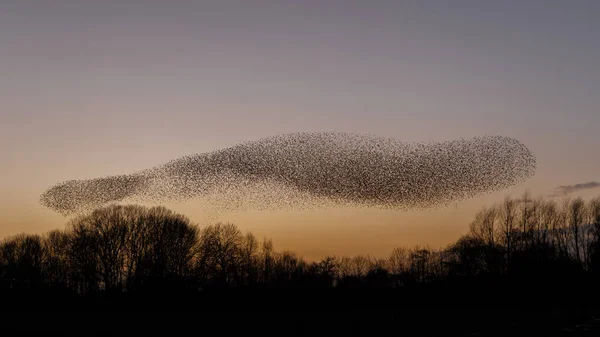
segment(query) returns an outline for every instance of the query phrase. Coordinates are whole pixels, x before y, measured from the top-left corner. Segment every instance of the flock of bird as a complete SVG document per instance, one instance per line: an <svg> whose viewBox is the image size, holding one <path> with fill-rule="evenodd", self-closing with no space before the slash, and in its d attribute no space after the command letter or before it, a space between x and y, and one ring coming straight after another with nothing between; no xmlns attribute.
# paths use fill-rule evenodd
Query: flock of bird
<svg viewBox="0 0 600 337"><path fill-rule="evenodd" d="M82 213L110 203L129 201L156 203L185 201L194 198L201 199L219 211L246 209L299 209L340 205L362 207L379 207L403 210L430 208L473 197L480 194L504 189L522 182L534 174L536 167L535 157L526 146L514 139L500 136L489 136L430 143L406 143L393 139L361 134L326 132L322 133L291 133L242 143L232 147L183 157L156 167L127 175L110 176L87 180L72 180L60 183L48 189L40 198L40 203L65 215Z"/></svg>

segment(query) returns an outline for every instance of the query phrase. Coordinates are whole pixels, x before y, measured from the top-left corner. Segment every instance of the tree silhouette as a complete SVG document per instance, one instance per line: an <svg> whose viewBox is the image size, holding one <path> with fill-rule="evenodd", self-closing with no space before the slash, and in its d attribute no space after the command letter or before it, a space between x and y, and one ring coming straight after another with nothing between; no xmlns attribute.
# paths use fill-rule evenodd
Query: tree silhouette
<svg viewBox="0 0 600 337"><path fill-rule="evenodd" d="M274 308L308 305L323 308L350 306L399 306L412 303L493 303L513 304L527 301L536 303L574 301L593 303L600 295L597 285L600 278L600 197L586 201L580 198L559 201L534 198L526 194L519 199L505 198L501 203L481 209L470 224L468 233L444 248L435 249L425 246L397 247L385 259L364 255L347 256L326 256L320 260L306 261L295 252L275 250L272 240L265 238L259 241L252 233L244 233L232 223L219 223L198 227L186 218L163 207L148 208L136 205L111 205L72 219L63 230L54 230L42 235L21 234L3 239L0 243L0 290L3 297L25 306L45 298L53 305L81 305L87 303L93 308L103 307L174 308L185 306L215 310L219 308L251 308L258 305Z"/></svg>

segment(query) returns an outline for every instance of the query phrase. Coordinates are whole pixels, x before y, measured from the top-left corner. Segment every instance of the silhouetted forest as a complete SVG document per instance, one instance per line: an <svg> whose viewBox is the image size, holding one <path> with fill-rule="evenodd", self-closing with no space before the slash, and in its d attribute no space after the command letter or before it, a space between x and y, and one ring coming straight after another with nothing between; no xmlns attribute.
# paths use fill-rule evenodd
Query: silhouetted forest
<svg viewBox="0 0 600 337"><path fill-rule="evenodd" d="M294 252L276 251L270 239L259 239L250 233L242 233L234 224L220 223L200 228L185 217L162 207L147 208L135 205L112 205L71 220L64 230L54 230L43 235L23 234L3 239L0 245L0 287L5 305L14 310L70 308L95 309L219 309L251 310L258 307L293 309L305 306L322 310L338 308L391 308L435 306L458 306L517 307L522 305L592 307L598 303L600 272L600 197L587 201L580 198L560 200L533 198L526 194L518 199L506 198L502 203L483 209L475 216L468 233L443 249L431 249L425 246L397 247L388 256L378 258L360 255L351 257L326 256L319 261L308 262ZM479 322L486 322L483 311L478 317Z"/></svg>

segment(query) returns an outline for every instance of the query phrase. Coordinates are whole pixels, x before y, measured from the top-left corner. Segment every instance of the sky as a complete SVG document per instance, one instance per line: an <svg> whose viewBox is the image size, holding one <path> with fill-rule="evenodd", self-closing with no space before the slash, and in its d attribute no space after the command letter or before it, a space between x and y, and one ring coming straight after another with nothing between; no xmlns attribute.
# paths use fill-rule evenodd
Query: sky
<svg viewBox="0 0 600 337"><path fill-rule="evenodd" d="M535 195L548 195L557 187L600 181L599 137L600 110L600 2L592 0L446 1L225 1L85 1L46 1L4 0L0 2L0 237L23 232L43 232L64 226L68 219L38 204L39 195L60 181L131 173L193 153L202 153L281 133L329 131L369 133L408 142L441 141L487 135L500 135L519 139L537 156L537 175L521 185L437 210L407 212L343 208L326 211L240 212L222 215L219 220L237 223L241 230L273 238L276 250L291 249L310 259L330 254L357 254L384 255L398 245L428 244L434 247L447 245L466 232L475 212L482 207L528 190ZM202 224L202 212L193 201L166 205ZM583 196L600 194L600 187L580 191Z"/></svg>

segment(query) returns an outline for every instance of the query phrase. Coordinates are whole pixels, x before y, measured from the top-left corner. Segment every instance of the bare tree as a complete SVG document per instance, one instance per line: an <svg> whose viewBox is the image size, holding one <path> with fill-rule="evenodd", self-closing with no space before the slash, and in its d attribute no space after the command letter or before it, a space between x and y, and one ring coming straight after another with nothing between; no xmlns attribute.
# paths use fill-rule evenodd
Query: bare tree
<svg viewBox="0 0 600 337"><path fill-rule="evenodd" d="M416 280L422 283L426 281L429 275L429 267L430 263L429 261L431 254L431 250L427 247L417 245L409 251L409 255L410 267L411 273L416 276Z"/></svg>
<svg viewBox="0 0 600 337"><path fill-rule="evenodd" d="M403 273L407 271L409 266L409 254L406 248L402 247L398 247L393 250L388 259L388 262L390 270L393 274L399 274Z"/></svg>
<svg viewBox="0 0 600 337"><path fill-rule="evenodd" d="M589 201L588 212L588 221L591 225L591 239L589 243L589 252L590 266L592 271L597 272L600 270L600 197L597 197Z"/></svg>
<svg viewBox="0 0 600 337"><path fill-rule="evenodd" d="M557 217L556 210L556 206L555 202L550 200L551 201L544 201L541 206L540 219L541 226L540 230L542 234L541 235L541 242L545 245L553 246L554 244L553 234L556 229L557 223L556 225Z"/></svg>
<svg viewBox="0 0 600 337"><path fill-rule="evenodd" d="M582 257L581 253L582 247L581 236L581 227L583 223L585 215L584 214L584 208L585 204L583 200L579 197L571 202L569 210L569 227L574 247L575 260L581 262Z"/></svg>
<svg viewBox="0 0 600 337"><path fill-rule="evenodd" d="M126 288L131 290L145 283L157 283L187 275L190 271L198 235L198 230L184 217L162 207L144 208L140 206L128 206L112 205L94 211L90 214L74 219L69 225L69 257L73 270L73 277L79 284L79 290L84 292L104 289L112 291L121 291Z"/></svg>
<svg viewBox="0 0 600 337"><path fill-rule="evenodd" d="M327 256L320 261L312 263L309 267L309 270L312 274L319 281L319 285L327 287L334 287L339 276L339 259L334 256Z"/></svg>
<svg viewBox="0 0 600 337"><path fill-rule="evenodd" d="M239 274L242 258L242 246L244 238L242 234L234 224L228 223L227 224L220 223L208 226L203 229L200 240L200 247L199 252L206 271L215 276L218 283L225 285L236 285L240 281Z"/></svg>
<svg viewBox="0 0 600 337"><path fill-rule="evenodd" d="M558 257L563 260L568 259L570 254L569 252L570 232L568 223L571 201L569 198L564 198L557 209L554 223L553 227L554 241L556 242L557 256Z"/></svg>
<svg viewBox="0 0 600 337"><path fill-rule="evenodd" d="M248 285L253 283L257 281L259 269L259 243L255 236L251 233L247 233L244 237L243 243L242 244L241 261L243 272L242 278L244 279L244 284Z"/></svg>
<svg viewBox="0 0 600 337"><path fill-rule="evenodd" d="M507 196L504 201L500 207L500 214L501 222L500 224L505 246L507 258L506 259L509 265L511 259L512 253L514 249L514 241L517 212L516 202L511 198Z"/></svg>
<svg viewBox="0 0 600 337"><path fill-rule="evenodd" d="M522 249L528 249L531 242L532 233L530 225L532 221L532 200L529 191L526 191L523 195L520 201L520 220L521 236L520 241Z"/></svg>
<svg viewBox="0 0 600 337"><path fill-rule="evenodd" d="M43 238L44 251L46 256L43 271L46 282L53 287L68 287L70 278L70 268L68 254L70 236L66 232L59 230L54 230L47 233Z"/></svg>
<svg viewBox="0 0 600 337"><path fill-rule="evenodd" d="M488 209L484 208L482 209L476 213L475 218L469 225L469 235L472 237L485 242L485 238L486 234L483 227L483 223L485 215L485 211Z"/></svg>
<svg viewBox="0 0 600 337"><path fill-rule="evenodd" d="M594 236L594 241L600 242L600 197L597 197L590 200L588 208L589 208L588 213L589 220L587 221L592 224Z"/></svg>
<svg viewBox="0 0 600 337"><path fill-rule="evenodd" d="M40 287L42 280L42 270L46 255L40 235L24 234L19 234L3 240L0 250L0 263L4 268L3 274L8 283L8 288L31 288Z"/></svg>
<svg viewBox="0 0 600 337"><path fill-rule="evenodd" d="M357 255L358 256L354 256L351 260L351 273L356 276L360 278L365 277L368 272L370 268L370 262L371 260L369 256Z"/></svg>
<svg viewBox="0 0 600 337"><path fill-rule="evenodd" d="M483 217L482 226L483 233L485 234L484 237L485 242L491 247L494 247L496 242L495 236L497 229L496 222L498 213L495 207L489 207L485 212Z"/></svg>
<svg viewBox="0 0 600 337"><path fill-rule="evenodd" d="M340 277L355 277L359 279L364 277L369 271L371 267L371 258L368 256L358 255L353 257L343 257L338 260L339 268L338 270Z"/></svg>
<svg viewBox="0 0 600 337"><path fill-rule="evenodd" d="M271 276L273 271L274 265L274 249L273 244L271 239L264 238L262 243L261 256L261 268L262 280L264 284L269 285L271 281Z"/></svg>
<svg viewBox="0 0 600 337"><path fill-rule="evenodd" d="M274 267L277 284L282 285L290 284L295 279L300 277L304 272L306 267L306 263L294 253L289 251L284 251L283 253L277 254Z"/></svg>

